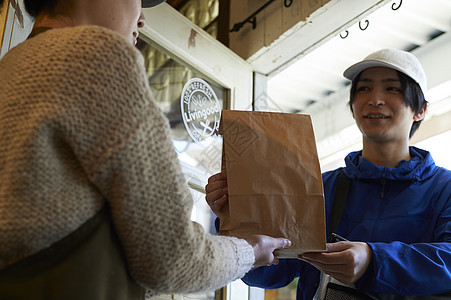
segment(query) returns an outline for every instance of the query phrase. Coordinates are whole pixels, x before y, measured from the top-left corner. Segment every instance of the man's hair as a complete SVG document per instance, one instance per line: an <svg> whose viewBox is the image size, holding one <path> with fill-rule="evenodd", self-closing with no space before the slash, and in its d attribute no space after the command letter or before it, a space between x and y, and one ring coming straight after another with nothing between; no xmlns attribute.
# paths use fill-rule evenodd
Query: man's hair
<svg viewBox="0 0 451 300"><path fill-rule="evenodd" d="M27 11L32 17L36 18L39 14L41 12L45 10L52 11L55 7L58 1L59 0L24 0L25 7Z"/></svg>
<svg viewBox="0 0 451 300"><path fill-rule="evenodd" d="M403 92L403 97L405 105L411 107L412 111L416 114L420 113L425 106L427 106L427 102L421 89L419 85L413 79L401 72L397 71L401 84ZM354 101L358 82L360 79L362 72L356 76L352 82L350 93L350 98L349 105L352 113L353 112L352 105ZM414 121L410 130L409 139L410 139L419 127L422 121L423 120Z"/></svg>

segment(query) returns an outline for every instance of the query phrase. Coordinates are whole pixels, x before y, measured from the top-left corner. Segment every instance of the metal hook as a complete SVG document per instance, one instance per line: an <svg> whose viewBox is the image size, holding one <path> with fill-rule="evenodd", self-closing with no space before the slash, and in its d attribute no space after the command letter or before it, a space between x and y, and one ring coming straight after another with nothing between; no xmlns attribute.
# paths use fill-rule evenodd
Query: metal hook
<svg viewBox="0 0 451 300"><path fill-rule="evenodd" d="M398 6L396 8L396 3L393 3L391 7L393 11L394 10L398 10L401 6L402 4L402 0L400 0L400 2Z"/></svg>
<svg viewBox="0 0 451 300"><path fill-rule="evenodd" d="M230 31L231 32L237 32L243 27L244 23L235 23L233 27Z"/></svg>
<svg viewBox="0 0 451 300"><path fill-rule="evenodd" d="M367 29L369 25L369 21L367 20L365 20L366 25L367 26L363 28L361 25L361 21L359 21L359 28L363 31Z"/></svg>
<svg viewBox="0 0 451 300"><path fill-rule="evenodd" d="M249 21L247 22L252 24L252 29L255 29L257 25L257 17L253 17L252 19L248 20Z"/></svg>
<svg viewBox="0 0 451 300"><path fill-rule="evenodd" d="M291 6L293 2L293 0L284 0L284 6L287 8Z"/></svg>
<svg viewBox="0 0 451 300"><path fill-rule="evenodd" d="M344 32L346 33L344 37L341 33L340 36L343 40L344 39L348 37L349 33L349 31L347 30Z"/></svg>
<svg viewBox="0 0 451 300"><path fill-rule="evenodd" d="M269 0L261 7L251 15L243 21L238 23L235 23L230 31L231 32L238 32L246 23L250 23L253 25L252 28L255 29L257 25L256 22L256 18L257 14L261 12L263 10L273 2L276 0Z"/></svg>

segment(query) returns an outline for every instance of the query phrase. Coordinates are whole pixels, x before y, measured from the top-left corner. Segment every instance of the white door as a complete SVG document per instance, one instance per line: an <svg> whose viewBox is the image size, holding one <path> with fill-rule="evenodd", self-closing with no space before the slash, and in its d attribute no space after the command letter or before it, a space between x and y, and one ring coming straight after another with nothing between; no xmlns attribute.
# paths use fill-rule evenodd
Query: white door
<svg viewBox="0 0 451 300"><path fill-rule="evenodd" d="M140 41L137 46L144 55L150 85L156 100L170 121L172 140L188 184L191 188L194 200L194 207L192 219L202 224L207 231L214 232L214 217L205 202L204 188L210 175L221 171L222 140L217 134L221 108L247 110L252 110L252 97L253 77L252 66L167 4L163 4L156 7L144 10L147 25L140 31ZM223 290L216 292L216 299L248 299L250 289L239 280ZM215 299L215 293L203 293L194 295L179 295L161 296L160 299Z"/></svg>

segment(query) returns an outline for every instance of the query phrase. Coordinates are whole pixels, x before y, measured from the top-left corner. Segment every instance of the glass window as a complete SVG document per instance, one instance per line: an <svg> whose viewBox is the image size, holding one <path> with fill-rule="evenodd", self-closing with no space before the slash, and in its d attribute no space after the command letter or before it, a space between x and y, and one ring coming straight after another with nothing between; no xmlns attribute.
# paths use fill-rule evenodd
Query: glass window
<svg viewBox="0 0 451 300"><path fill-rule="evenodd" d="M415 146L426 150L430 152L435 162L438 166L446 168L451 171L451 158L449 155L449 150L451 146L451 130L449 130L439 134L415 144Z"/></svg>
<svg viewBox="0 0 451 300"><path fill-rule="evenodd" d="M206 203L204 188L210 176L221 171L222 139L218 134L218 128L222 109L228 101L228 90L224 88L194 68L169 55L150 40L145 38L139 40L137 46L145 58L145 67L150 86L158 105L169 121L171 138L186 180L190 188L194 203L192 214L192 219L202 225L207 232L215 233L214 223L215 217ZM192 295L182 295L183 299L215 299L215 292L209 292Z"/></svg>
<svg viewBox="0 0 451 300"><path fill-rule="evenodd" d="M219 0L189 0L191 1L186 1L184 5L178 10L181 14L188 18L191 22L197 25L206 31L215 38L217 38L218 28L219 4Z"/></svg>
<svg viewBox="0 0 451 300"><path fill-rule="evenodd" d="M192 67L171 56L150 41L140 40L137 46L144 55L146 70L150 86L158 105L169 121L171 132L171 138L187 181L190 187L199 192L204 193L204 188L209 176L221 171L222 140L218 133L218 129L221 111L224 105L224 101L228 101L228 90L224 88ZM203 211L204 195L193 194L195 202L195 209L198 209L197 203ZM202 225L206 225L206 230L211 230L205 222L206 217L196 211L193 214Z"/></svg>

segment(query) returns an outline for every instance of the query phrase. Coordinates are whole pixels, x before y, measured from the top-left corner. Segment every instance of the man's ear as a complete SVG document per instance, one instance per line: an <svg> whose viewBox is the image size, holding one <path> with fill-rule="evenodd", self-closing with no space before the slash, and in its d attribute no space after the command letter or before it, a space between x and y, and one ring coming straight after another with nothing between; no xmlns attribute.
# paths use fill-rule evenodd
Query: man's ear
<svg viewBox="0 0 451 300"><path fill-rule="evenodd" d="M420 121L424 119L426 113L427 107L427 105L424 105L422 110L420 112L416 113L415 113L413 117L414 121Z"/></svg>
<svg viewBox="0 0 451 300"><path fill-rule="evenodd" d="M353 108L351 103L350 102L348 103L351 113L351 115L355 121L355 117Z"/></svg>

